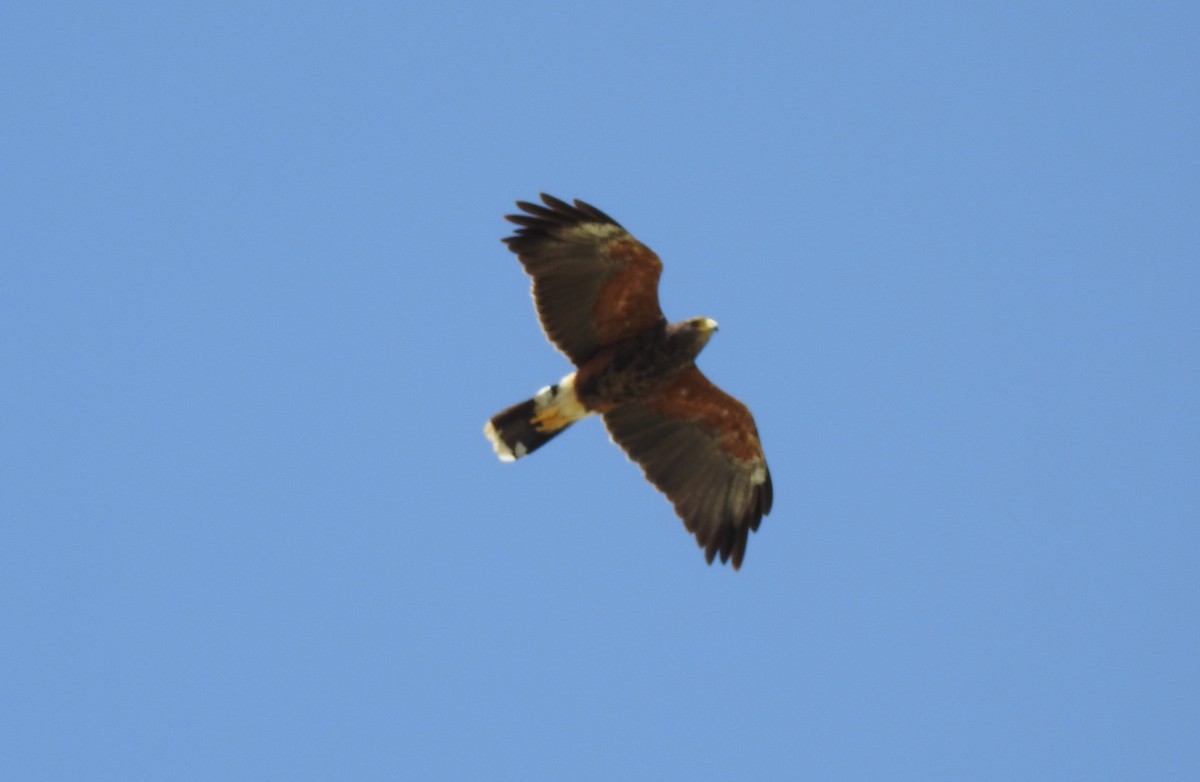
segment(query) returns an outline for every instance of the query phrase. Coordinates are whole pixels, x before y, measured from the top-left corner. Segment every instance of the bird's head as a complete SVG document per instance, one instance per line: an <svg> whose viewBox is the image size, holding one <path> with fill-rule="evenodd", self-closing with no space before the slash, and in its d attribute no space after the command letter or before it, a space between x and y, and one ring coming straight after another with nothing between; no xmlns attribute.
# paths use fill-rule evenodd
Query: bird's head
<svg viewBox="0 0 1200 782"><path fill-rule="evenodd" d="M702 345L705 344L718 329L718 325L716 321L710 318L704 317L690 319L689 323L700 338Z"/></svg>
<svg viewBox="0 0 1200 782"><path fill-rule="evenodd" d="M694 359L704 347L718 327L716 321L703 317L689 319L672 325L669 329L673 337L672 341L676 342L688 356L690 359Z"/></svg>

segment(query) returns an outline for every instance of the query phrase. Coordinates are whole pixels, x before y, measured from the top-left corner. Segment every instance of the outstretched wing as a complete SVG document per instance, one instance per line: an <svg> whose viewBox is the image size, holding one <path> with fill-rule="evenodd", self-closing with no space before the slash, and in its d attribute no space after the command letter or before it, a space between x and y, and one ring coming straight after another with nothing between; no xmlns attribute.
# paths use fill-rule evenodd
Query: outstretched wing
<svg viewBox="0 0 1200 782"><path fill-rule="evenodd" d="M505 218L521 227L504 240L533 280L533 295L540 322L549 339L578 366L588 359L599 346L611 344L665 321L658 300L658 283L663 265L656 255L603 212L576 199L573 206L542 193L543 206L526 202L516 202L526 214L510 215Z"/></svg>
<svg viewBox="0 0 1200 782"><path fill-rule="evenodd" d="M709 564L717 554L723 563L731 559L735 570L741 566L750 531L757 530L763 516L769 514L773 499L772 484L755 424L749 410L740 402L717 388L695 366L681 373L652 396L638 404L622 406L602 415L613 440L642 468L647 478L670 499L682 520L705 550Z"/></svg>

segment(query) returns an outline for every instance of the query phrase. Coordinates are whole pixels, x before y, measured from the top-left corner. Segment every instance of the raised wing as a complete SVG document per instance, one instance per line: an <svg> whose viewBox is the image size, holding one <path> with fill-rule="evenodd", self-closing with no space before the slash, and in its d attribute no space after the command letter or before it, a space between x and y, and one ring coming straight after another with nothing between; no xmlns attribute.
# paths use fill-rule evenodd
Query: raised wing
<svg viewBox="0 0 1200 782"><path fill-rule="evenodd" d="M757 530L763 516L769 513L773 500L772 482L753 418L744 405L712 384L697 367L683 371L658 393L639 404L619 407L602 415L613 440L642 468L647 478L671 500L677 512L702 547L710 564L718 554L723 563L732 559L734 569L741 567L750 531Z"/></svg>
<svg viewBox="0 0 1200 782"><path fill-rule="evenodd" d="M521 227L504 240L533 280L533 295L540 322L549 339L577 366L585 362L599 346L609 345L665 321L658 300L658 282L663 268L660 259L605 213L576 199L573 206L542 193L543 206L521 201L516 205L527 214L510 215L505 218Z"/></svg>

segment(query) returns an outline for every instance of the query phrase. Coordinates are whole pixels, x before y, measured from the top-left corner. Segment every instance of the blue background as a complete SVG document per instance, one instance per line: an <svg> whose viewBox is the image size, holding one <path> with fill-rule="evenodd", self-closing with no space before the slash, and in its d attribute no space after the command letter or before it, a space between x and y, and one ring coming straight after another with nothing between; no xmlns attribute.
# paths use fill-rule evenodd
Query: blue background
<svg viewBox="0 0 1200 782"><path fill-rule="evenodd" d="M1200 7L1193 3L206 3L13 3L0 9L0 357L1 778L14 780L259 779L1192 779L1200 777L1200 316ZM708 565L673 513L591 419L517 465L499 464L480 431L487 417L570 370L539 332L521 268L500 243L513 202L544 191L604 208L665 259L661 299L669 317L712 316L723 326L699 361L706 374L754 410L775 478L776 508L750 543L743 572Z"/></svg>

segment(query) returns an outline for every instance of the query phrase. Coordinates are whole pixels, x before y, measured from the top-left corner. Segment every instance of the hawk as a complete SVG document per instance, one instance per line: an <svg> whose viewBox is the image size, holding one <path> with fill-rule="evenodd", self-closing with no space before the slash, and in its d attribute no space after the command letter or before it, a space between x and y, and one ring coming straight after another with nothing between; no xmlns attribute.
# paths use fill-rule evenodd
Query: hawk
<svg viewBox="0 0 1200 782"><path fill-rule="evenodd" d="M519 226L505 242L532 279L532 293L540 322L548 338L577 369L527 400L494 415L483 428L501 461L513 461L532 453L580 419L598 412L613 440L668 499L704 551L709 564L717 557L738 569L743 561L749 533L757 529L773 502L772 482L754 420L746 406L711 383L694 363L718 325L708 317L668 323L658 303L658 284L663 265L657 255L601 210L576 199L572 205L542 193L543 205L517 201L523 213L505 218Z"/></svg>

